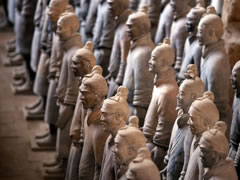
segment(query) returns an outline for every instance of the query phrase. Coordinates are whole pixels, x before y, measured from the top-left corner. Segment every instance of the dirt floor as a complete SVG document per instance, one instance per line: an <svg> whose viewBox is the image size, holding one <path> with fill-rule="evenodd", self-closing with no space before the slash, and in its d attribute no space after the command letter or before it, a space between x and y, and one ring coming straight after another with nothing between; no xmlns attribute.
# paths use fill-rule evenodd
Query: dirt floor
<svg viewBox="0 0 240 180"><path fill-rule="evenodd" d="M2 63L6 58L6 47L7 41L14 38L14 33L12 32L12 28L7 28L3 29L0 29L0 180L42 180L42 162L54 158L54 152L34 152L31 150L30 139L33 138L36 133L41 131L46 127L43 121L38 120L32 121L26 121L24 117L23 108L27 105L32 103L36 100L36 96L14 96L11 89L11 85L13 81L12 74L15 68L11 67L4 67Z"/></svg>

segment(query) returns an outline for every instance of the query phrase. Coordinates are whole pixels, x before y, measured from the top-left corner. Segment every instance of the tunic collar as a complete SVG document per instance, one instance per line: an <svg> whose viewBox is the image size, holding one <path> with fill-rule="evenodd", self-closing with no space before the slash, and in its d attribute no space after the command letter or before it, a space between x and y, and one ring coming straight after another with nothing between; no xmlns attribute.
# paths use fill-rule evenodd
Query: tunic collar
<svg viewBox="0 0 240 180"><path fill-rule="evenodd" d="M163 84L169 83L170 82L174 82L174 81L176 82L174 75L174 72L172 68L169 69L169 70L160 75L155 75L154 80L154 85L158 87L159 86Z"/></svg>
<svg viewBox="0 0 240 180"><path fill-rule="evenodd" d="M137 39L138 40L131 41L131 51L133 51L136 47L148 45L153 43L151 39L151 35L150 32L145 34L144 34Z"/></svg>
<svg viewBox="0 0 240 180"><path fill-rule="evenodd" d="M210 179L212 176L219 175L219 172L226 172L226 170L234 166L233 163L233 162L230 158L226 158L226 160L223 160L215 164L211 169L207 168L204 169L204 173L203 175L204 179Z"/></svg>
<svg viewBox="0 0 240 180"><path fill-rule="evenodd" d="M64 52L65 51L67 51L73 47L76 46L82 47L82 43L81 36L79 33L74 33L76 34L73 34L70 38L65 41L62 41L63 45Z"/></svg>
<svg viewBox="0 0 240 180"><path fill-rule="evenodd" d="M100 108L98 108L94 110L90 109L87 110L86 119L86 121L89 127L92 123L100 123L101 113L102 115Z"/></svg>
<svg viewBox="0 0 240 180"><path fill-rule="evenodd" d="M202 55L203 58L206 58L208 54L217 50L222 49L225 51L224 48L224 41L221 39L215 43L211 44L207 46L205 46L207 45L203 46Z"/></svg>

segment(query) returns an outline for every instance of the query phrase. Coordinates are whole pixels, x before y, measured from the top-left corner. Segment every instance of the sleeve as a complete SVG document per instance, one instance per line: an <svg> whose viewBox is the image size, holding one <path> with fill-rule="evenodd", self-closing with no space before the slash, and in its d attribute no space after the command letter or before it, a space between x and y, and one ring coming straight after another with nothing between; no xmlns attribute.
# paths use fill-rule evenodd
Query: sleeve
<svg viewBox="0 0 240 180"><path fill-rule="evenodd" d="M176 40L176 58L175 56L176 61L175 63L180 67L176 67L178 68L181 67L183 59L184 49L185 42L187 37L187 32L185 27L185 21L181 22L184 24L184 27L182 24L183 28L182 26L180 30L179 28L179 33Z"/></svg>
<svg viewBox="0 0 240 180"><path fill-rule="evenodd" d="M48 33L48 22L49 24L48 19L49 21L47 13L49 11L46 9L44 16L45 16L44 19L43 25L41 33L41 49L45 51L46 51L47 47Z"/></svg>
<svg viewBox="0 0 240 180"><path fill-rule="evenodd" d="M230 136L230 143L232 148L236 151L238 150L240 141L240 105L239 107L240 103L239 102L237 103L235 102L240 100L235 96L233 107L234 111L233 109L233 115L231 127Z"/></svg>
<svg viewBox="0 0 240 180"><path fill-rule="evenodd" d="M124 74L123 85L124 86L127 88L128 88L128 100L127 98L128 103L132 104L133 100L134 92L134 83L133 70L133 66L132 59L127 61L126 70ZM130 58L134 58L131 56L129 56L128 59Z"/></svg>
<svg viewBox="0 0 240 180"><path fill-rule="evenodd" d="M79 138L78 141L80 140L81 136L82 123L81 119L83 111L82 111L83 109L81 100L79 98L80 94L79 94L76 105L72 121L70 129L70 137L77 138L75 137Z"/></svg>
<svg viewBox="0 0 240 180"><path fill-rule="evenodd" d="M121 34L120 41L121 57L121 61L118 74L116 80L117 84L122 84L124 76L126 65L126 63L128 55L130 48L130 41L128 35L127 36L125 25L124 28L122 30L124 33Z"/></svg>
<svg viewBox="0 0 240 180"><path fill-rule="evenodd" d="M59 39L56 34L53 34L53 40L51 52L51 55L49 67L50 78L51 76L56 77L58 71L60 71L60 67L63 59L63 51L62 46L59 40Z"/></svg>
<svg viewBox="0 0 240 180"><path fill-rule="evenodd" d="M35 26L39 27L41 20L43 9L42 11L43 7L43 3L42 0L38 0L37 5L37 6L34 16L34 22Z"/></svg>
<svg viewBox="0 0 240 180"><path fill-rule="evenodd" d="M230 74L231 73L227 73L224 69L227 68L220 65L222 64L217 63L213 64L212 65L211 71L209 71L208 80L208 91L212 91L214 94L214 102L217 106L218 108L222 106L226 106L224 104L226 103L227 105L228 101L228 97L229 97L228 93L230 82L230 78L229 80ZM219 57L214 57L214 59L209 59L209 61L212 60L216 59Z"/></svg>
<svg viewBox="0 0 240 180"><path fill-rule="evenodd" d="M90 6L88 14L86 19L86 23L85 30L86 34L91 36L93 35L93 31L97 16L98 5L98 1L97 3L96 0L95 1L93 0L92 0Z"/></svg>
<svg viewBox="0 0 240 180"><path fill-rule="evenodd" d="M213 58L208 60L212 62L211 67L212 65L210 72L209 70L208 79L208 90L213 92L215 97L214 98L214 102L216 105L218 109L220 116L220 120L221 120L227 123L228 129L230 128L232 119L232 113L231 108L229 104L229 99L230 75L230 65L222 62L227 61L227 59L222 59L224 58L223 56L219 54L212 57Z"/></svg>
<svg viewBox="0 0 240 180"><path fill-rule="evenodd" d="M64 99L64 103L70 105L75 106L76 104L76 102L78 94L78 78L76 77L75 76L71 68L72 58L72 56L69 56L68 59L68 74L67 85L67 89L66 94Z"/></svg>
<svg viewBox="0 0 240 180"><path fill-rule="evenodd" d="M154 138L154 143L158 145L167 149L168 148L171 137L172 130L176 117L176 109L175 111L176 105L174 108L174 103L172 100L171 94L166 93L162 93L159 97L158 99L157 106L157 125L156 132Z"/></svg>
<svg viewBox="0 0 240 180"><path fill-rule="evenodd" d="M101 37L100 46L100 47L109 48L111 49L113 44L114 35L115 29L115 21L113 16L108 8L108 7L107 3L104 8L105 12L104 10L103 28L102 26L103 29Z"/></svg>
<svg viewBox="0 0 240 180"><path fill-rule="evenodd" d="M158 107L157 103L154 98L155 97L153 97L150 104L146 115L144 124L143 128L143 132L147 139L151 142L153 141L153 136L155 135L156 129L158 122L158 115L157 110L158 112Z"/></svg>

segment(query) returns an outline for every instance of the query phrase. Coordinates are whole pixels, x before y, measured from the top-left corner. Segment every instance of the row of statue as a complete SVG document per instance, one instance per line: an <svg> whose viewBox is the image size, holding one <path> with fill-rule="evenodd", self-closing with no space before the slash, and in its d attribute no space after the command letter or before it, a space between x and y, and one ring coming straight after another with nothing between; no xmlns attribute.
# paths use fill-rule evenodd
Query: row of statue
<svg viewBox="0 0 240 180"><path fill-rule="evenodd" d="M13 73L15 94L25 94L32 91L32 84L34 93L39 96L39 101L32 105L26 106L27 118L43 118L49 127L49 131L35 135L36 144L40 147L56 147L56 157L54 161L44 163L44 176L51 179L58 178L68 180L158 180L162 179L173 180L229 180L234 180L240 177L239 119L240 77L240 60L236 63L232 71L222 38L224 31L220 13L212 6L208 6L211 1L172 0L168 1L106 0L99 0L87 2L83 1L80 7L75 4L70 5L68 0L41 0L35 1L23 0L15 4L17 16L15 23L16 42L12 41L8 43L8 59L5 66L18 66ZM233 107L231 111L229 92L231 81L235 93ZM34 9L36 5L35 15L33 20ZM156 47L153 42L155 36ZM230 136L230 145L228 141Z"/></svg>

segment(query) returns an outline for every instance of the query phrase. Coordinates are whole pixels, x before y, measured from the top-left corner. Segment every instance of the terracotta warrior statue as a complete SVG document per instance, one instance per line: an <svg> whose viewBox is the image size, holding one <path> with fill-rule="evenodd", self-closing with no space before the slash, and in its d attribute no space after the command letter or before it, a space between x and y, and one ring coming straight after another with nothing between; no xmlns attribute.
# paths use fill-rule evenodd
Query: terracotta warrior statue
<svg viewBox="0 0 240 180"><path fill-rule="evenodd" d="M129 166L128 170L126 174L126 178L129 180L145 180L149 179L154 180L161 180L159 173L159 171L155 164L153 162L151 158L151 154L149 150L145 147L138 149L137 157L129 164Z"/></svg>
<svg viewBox="0 0 240 180"><path fill-rule="evenodd" d="M187 14L187 18L186 25L188 33L189 33L185 43L184 52L184 56L182 64L180 71L178 75L178 80L180 80L180 81L184 79L184 73L186 72L188 64L195 64L197 67L199 73L200 73L200 66L202 51L202 47L200 46L196 36L197 32L197 28L200 20L203 14L206 12L204 8L200 7L195 7L190 10L191 11ZM200 76L199 74L197 75Z"/></svg>
<svg viewBox="0 0 240 180"><path fill-rule="evenodd" d="M239 147L240 139L240 135L239 131L240 127L240 103L240 61L237 61L232 70L232 74L231 78L232 82L232 87L235 91L235 93L233 105L232 110L233 108L233 116L230 134L230 152L229 156L235 161L234 164L236 168L238 176L240 176L240 145Z"/></svg>
<svg viewBox="0 0 240 180"><path fill-rule="evenodd" d="M83 133L84 137L83 148L79 168L79 180L94 179L99 179L100 174L104 148L106 140L109 134L109 133L105 132L101 124L101 109L104 99L107 94L108 89L106 81L102 75L102 68L99 66L94 66L91 73L87 75L83 78L82 83L80 87L80 97L83 106L86 111L86 115L84 121L84 131Z"/></svg>
<svg viewBox="0 0 240 180"><path fill-rule="evenodd" d="M151 23L151 33L153 41L154 41L155 36L158 26L159 19L160 15L161 7L161 0L140 0L139 8L140 7L142 3L143 4L147 5L149 7L148 11L148 15Z"/></svg>
<svg viewBox="0 0 240 180"><path fill-rule="evenodd" d="M81 19L81 29L83 29L81 32L82 38L84 35L83 42L85 42L87 40L92 40L93 36L93 32L97 17L97 14L98 6L100 2L99 0L91 0L89 6L89 8L87 14L85 18L83 16ZM80 5L81 9L80 10L84 9L84 7L81 2ZM83 25L83 28L82 27Z"/></svg>
<svg viewBox="0 0 240 180"><path fill-rule="evenodd" d="M20 66L21 71L23 71L22 73L24 77L20 79L20 83L16 83L16 81L14 81L13 86L14 94L27 94L32 93L32 87L35 76L35 72L31 69L31 48L34 31L34 15L37 3L37 1L25 0L18 0L20 1L16 1L16 9L15 13L16 17L15 28L14 26L16 37L16 48L13 56L9 58L5 65L8 66Z"/></svg>
<svg viewBox="0 0 240 180"><path fill-rule="evenodd" d="M224 42L221 38L223 34L223 24L221 18L215 14L211 14L210 12L214 12L211 7L206 10L210 13L206 15L201 19L199 24L198 29L197 37L201 46L203 46L202 56L201 63L201 76L200 76L204 83L205 91L212 91L215 97L214 102L219 110L220 116L220 120L224 121L227 125L228 129L226 135L228 138L231 125L232 117L232 112L229 103L229 94L230 78L229 80L230 74L230 63L226 52L224 46Z"/></svg>
<svg viewBox="0 0 240 180"><path fill-rule="evenodd" d="M56 92L57 84L56 75L57 63L62 61L63 55L62 43L60 42L59 38L56 34L57 25L57 21L62 13L67 9L68 4L66 0L51 0L49 6L47 13L51 24L53 35L51 54L49 61L49 66L45 66L43 65L47 62L41 62L40 65L42 69L47 68L48 74L39 73L40 76L45 75L47 79L47 75L48 77L48 82L49 82L46 101L46 106L45 110L44 117L45 122L47 122L49 126L49 131L44 132L40 134L36 135L36 143L40 146L51 146L55 147L56 145L56 133L57 129L56 125L57 117L58 119L59 108L56 103L57 101ZM44 86L43 82L38 86ZM43 99L41 103L44 103Z"/></svg>
<svg viewBox="0 0 240 180"><path fill-rule="evenodd" d="M129 119L129 125L121 128L119 129L117 134L114 140L114 144L113 151L114 160L118 168L117 167L116 175L116 179L123 180L127 179L126 178L126 173L128 169L129 165L132 161L134 159L137 157L137 153L140 148L146 147L146 140L144 135L140 130L138 125L139 121L137 116L131 116Z"/></svg>
<svg viewBox="0 0 240 180"><path fill-rule="evenodd" d="M164 38L169 37L170 37L171 29L173 18L173 9L169 2L168 4L166 4L166 5L161 13L159 20L158 25L157 31L155 37L155 41L154 41L156 45L164 40Z"/></svg>
<svg viewBox="0 0 240 180"><path fill-rule="evenodd" d="M83 145L83 137L84 119L86 115L86 111L83 107L83 105L81 99L80 100L81 93L79 93L78 96L75 108L71 125L70 130L70 136L72 139L72 143L68 160L68 164L66 173L65 178L65 180L73 180L78 179L79 171L79 164L80 162ZM83 77L87 74L91 73L92 69L96 64L96 59L93 53L93 49L94 45L91 41L87 41L87 42L83 48L77 50L74 55L72 59L72 64L71 66L75 76L79 77L80 84Z"/></svg>
<svg viewBox="0 0 240 180"><path fill-rule="evenodd" d="M39 46L37 41L36 40L34 36L32 41L31 56L31 63L32 65L32 61L37 61L38 66L34 68L31 66L32 71L33 71L36 76L34 78L34 85L33 89L34 93L38 96L38 100L32 104L26 106L25 110L26 110L25 118L28 120L35 119L43 119L44 117L48 87L48 81L47 76L49 57L51 53L51 47L50 49L51 43L52 42L48 39L48 35L51 36L51 32L48 32L48 28L47 26L49 22L48 11L49 11L49 7L47 6L47 2L38 3L38 5L40 4L46 7L41 7L44 8L44 9L42 13L41 22L35 21L36 23L40 23L41 25L41 31L36 27L35 26L36 33L38 30L41 37L42 38L38 37L36 38L39 39ZM15 74L14 78L19 80L18 81L18 82L22 81L26 81L26 83L29 79L28 72L25 67L21 69L23 70L15 71ZM30 86L25 86L26 90L32 91L32 85ZM45 46L46 44L50 45L49 47ZM17 93L18 89L16 86L16 91ZM38 9L36 10L41 11L41 10ZM44 5L42 4L44 3L46 4ZM20 75L22 72L22 76Z"/></svg>
<svg viewBox="0 0 240 180"><path fill-rule="evenodd" d="M126 65L126 62L130 46L130 41L126 31L126 22L128 18L128 17L132 12L129 8L129 0L107 0L111 14L115 17L116 27L114 35L114 38L112 50L109 63L108 70L109 74L108 74L107 78L109 81L109 88L108 97L109 97L113 96L116 92L117 91L117 87L122 84L123 79Z"/></svg>
<svg viewBox="0 0 240 180"><path fill-rule="evenodd" d="M45 12L48 2L47 0L38 0L37 3L36 9L34 15L34 32L32 41L31 52L31 60L30 62L31 68L35 73L37 70L39 61L41 52L40 43L41 37L41 33L43 26L44 16Z"/></svg>
<svg viewBox="0 0 240 180"><path fill-rule="evenodd" d="M177 114L176 108L177 102L176 97L178 93L178 86L175 79L174 75L174 71L172 67L174 60L175 55L173 50L170 45L169 39L167 37L163 43L158 45L152 52L151 58L149 61L149 71L155 75L154 80L154 87L152 95L152 99L147 112L143 129L144 135L147 137L148 143L147 145L152 154L153 160L159 169L162 170L165 166L163 162L164 156L166 155L169 144L170 139L172 130Z"/></svg>
<svg viewBox="0 0 240 180"><path fill-rule="evenodd" d="M187 37L188 33L186 27L186 20L187 20L186 16L189 11L190 11L190 7L189 4L190 0L171 0L170 3L173 9L174 13L173 21L171 29L171 33L170 37L172 44L172 46L176 55L175 60L175 64L174 68L176 72L179 72L182 64L184 51L184 47L185 41Z"/></svg>
<svg viewBox="0 0 240 180"><path fill-rule="evenodd" d="M193 101L197 98L202 97L204 92L204 85L202 81L197 75L197 67L193 64L188 64L188 70L185 75L185 79L182 83L179 88L179 92L177 96L177 107L178 115L175 122L171 137L170 145L169 145L167 157L166 155L165 160L167 163L167 167L165 168L167 179L171 180L172 179L178 179L182 170L184 162L184 145L188 140L188 139L192 140L190 129L187 123L189 116L188 111Z"/></svg>
<svg viewBox="0 0 240 180"><path fill-rule="evenodd" d="M101 173L100 176L100 180L115 180L116 174L116 165L114 161L113 149L114 147L114 139L116 136L119 129L125 126L127 120L130 114L130 110L128 106L127 101L128 89L122 86L120 86L117 91L116 95L105 100L101 109L102 113L101 121L104 131L110 134L107 140L104 148L104 152L103 156Z"/></svg>
<svg viewBox="0 0 240 180"><path fill-rule="evenodd" d="M202 169L199 165L199 158L200 150L198 146L198 144L203 132L207 130L212 128L219 119L219 113L217 108L215 104L213 103L214 97L213 93L209 91L208 91L204 93L203 97L196 99L191 105L189 111L189 119L188 124L189 122L190 129L193 135L193 139L191 145L189 143L190 152L190 154L186 153L185 155L184 153L184 161L188 162L188 165L185 177L186 180L189 179L202 179L201 174L202 176ZM187 149L186 148L186 152L189 152ZM185 150L184 148L184 152L185 154Z"/></svg>
<svg viewBox="0 0 240 180"><path fill-rule="evenodd" d="M148 71L148 61L151 56L151 52L154 47L154 45L151 39L150 28L151 26L150 21L146 13L147 8L148 7L144 6L137 12L130 15L126 23L127 25L127 32L129 37L131 41L131 46L129 54L127 60L127 64L123 82L123 86L129 89L128 99L128 103L131 109L131 114L138 116L140 121L139 126L142 127L144 123L144 119L151 99L153 86L153 74Z"/></svg>
<svg viewBox="0 0 240 180"><path fill-rule="evenodd" d="M233 164L233 160L227 157L229 150L229 144L227 139L225 135L220 131L216 129L211 129L211 130L204 132L199 142L200 155L200 159L201 163L204 168L203 177L202 179L217 180L229 179L233 180L237 180L238 178Z"/></svg>
<svg viewBox="0 0 240 180"><path fill-rule="evenodd" d="M93 41L95 46L94 53L97 61L97 65L100 65L103 69L103 76L109 75L108 74L108 67L113 43L115 26L114 16L111 13L108 5L107 0L99 0L98 8L97 13L97 17L93 33Z"/></svg>
<svg viewBox="0 0 240 180"><path fill-rule="evenodd" d="M56 124L58 128L57 137L57 154L60 159L60 163L58 163L55 167L51 169L47 169L46 172L50 174L52 173L59 172L64 173L67 163L67 161L71 144L71 140L69 136L69 131L76 102L78 94L78 78L74 76L74 72L72 70L71 66L72 62L72 58L77 49L81 48L83 46L81 40L81 36L77 31L80 25L78 18L74 13L70 12L66 12L62 14L57 22L57 30L56 32L60 40L63 44L64 55L62 65L57 91L59 108L59 115Z"/></svg>

